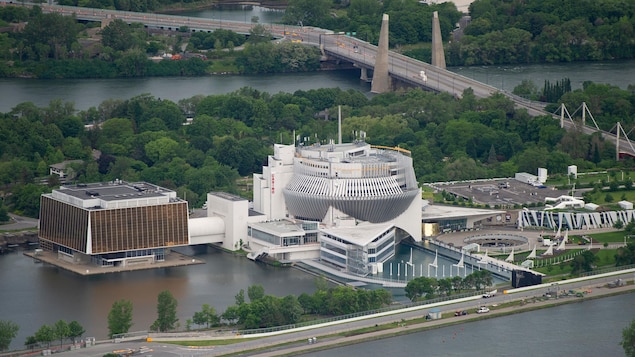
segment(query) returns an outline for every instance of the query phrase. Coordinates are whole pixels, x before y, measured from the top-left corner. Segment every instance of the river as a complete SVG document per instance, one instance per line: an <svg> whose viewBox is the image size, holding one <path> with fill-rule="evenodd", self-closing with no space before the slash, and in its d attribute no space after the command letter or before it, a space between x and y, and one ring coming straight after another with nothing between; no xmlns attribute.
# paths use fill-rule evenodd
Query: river
<svg viewBox="0 0 635 357"><path fill-rule="evenodd" d="M220 312L233 303L235 294L253 284L263 284L266 293L282 296L314 291L314 277L293 269L277 269L211 250L199 254L206 264L179 268L143 271L93 277L80 277L43 264L36 264L18 252L0 256L0 319L15 321L21 328L10 348L16 349L43 324L51 324L58 320L76 320L86 327L87 335L102 338L107 335L107 313L116 299L130 299L134 305L134 330L146 330L156 316L156 297L161 290L170 289L179 302L178 314L182 324L206 302ZM470 325L470 333L448 328L355 346L340 353L354 355L358 351L366 351L365 355L395 354L402 355L420 354L424 350L429 355L474 355L474 346L479 346L479 354L508 355L516 351L530 351L534 354L553 352L557 355L598 355L585 347L573 350L572 339L584 347L592 340L605 347L601 352L606 355L614 355L616 337L626 321L634 317L632 295L614 298L621 302L603 299L588 303L597 305L574 304L540 312L481 322ZM20 103L30 101L39 106L47 106L50 101L58 99L74 103L77 110L84 110L96 106L106 99L127 99L143 93L174 101L200 95L229 93L245 86L272 93L335 87L359 90L369 95L370 84L359 80L359 72L353 70L252 76L222 75L202 77L173 77L126 79L50 80L0 79L0 112L7 112ZM494 67L449 68L459 73L507 90L526 79L532 79L540 89L545 79L556 81L569 76L575 89L579 88L582 82L588 80L616 85L624 89L635 80L635 61L624 62ZM602 322L609 322L611 328L597 327ZM449 345L460 345L462 350L448 349ZM254 15L241 13L246 22ZM555 346L543 345L543 341L552 341ZM566 317L553 319L554 315ZM593 330L589 324L593 320Z"/></svg>
<svg viewBox="0 0 635 357"><path fill-rule="evenodd" d="M187 251L204 260L205 264L174 268L138 271L87 277L78 276L49 265L38 263L18 252L0 255L0 320L10 320L21 326L18 335L11 344L11 349L21 348L27 336L32 336L42 324L52 324L61 319L69 322L75 319L86 328L86 335L102 339L107 337L107 316L113 302L120 299L130 300L133 304L133 331L147 330L156 317L157 295L168 288L178 301L178 314L181 326L207 303L221 313L235 302L234 298L241 288L246 291L249 286L258 284L265 288L265 293L278 296L298 295L304 292L311 293L315 291L315 277L295 269L273 267L209 248L195 252L192 248Z"/></svg>
<svg viewBox="0 0 635 357"><path fill-rule="evenodd" d="M306 73L258 75L217 75L202 77L167 77L104 79L63 80L0 79L0 112L7 112L20 103L30 101L41 107L47 106L51 100L59 99L65 102L73 102L77 110L85 110L97 106L106 99L127 99L147 92L157 98L168 99L175 102L198 95L226 94L244 87L249 87L274 94L280 92L290 92L322 88L356 89L370 95L370 83L360 80L358 70L337 70ZM573 89L581 88L584 81L592 81L598 83L607 83L626 89L629 84L635 84L635 61L620 61L616 62L561 64L550 64L515 66L465 67L448 68L452 71L509 91L524 80L532 80L541 90L545 79L555 82L567 77L571 79Z"/></svg>
<svg viewBox="0 0 635 357"><path fill-rule="evenodd" d="M322 88L331 88L354 89L366 92L370 92L370 84L360 80L358 71L348 71L329 71L274 75L217 75L201 77L160 77L116 79L52 80L12 79L0 79L0 112L8 112L19 103L30 101L40 107L48 106L49 102L57 99L67 102L74 102L76 110L83 110L97 106L106 99L128 99L147 92L157 98L168 99L174 102L200 95L226 94L244 87L249 87L274 94L280 92L290 92Z"/></svg>
<svg viewBox="0 0 635 357"><path fill-rule="evenodd" d="M379 356L405 357L418 356L561 356L624 356L624 351L620 345L622 330L628 326L635 317L634 293L570 304L539 310L450 326L401 336L378 340L312 353L303 354L304 357L317 357L340 356L354 357Z"/></svg>

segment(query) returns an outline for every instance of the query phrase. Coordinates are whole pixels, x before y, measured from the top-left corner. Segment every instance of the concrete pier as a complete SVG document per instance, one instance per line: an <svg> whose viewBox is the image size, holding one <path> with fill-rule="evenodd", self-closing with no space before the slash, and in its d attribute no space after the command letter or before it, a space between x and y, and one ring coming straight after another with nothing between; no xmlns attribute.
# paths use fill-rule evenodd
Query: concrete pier
<svg viewBox="0 0 635 357"><path fill-rule="evenodd" d="M383 14L382 21L376 59L371 87L371 93L380 93L389 92L391 89L391 81L389 75L388 61L389 41L389 18L388 14Z"/></svg>

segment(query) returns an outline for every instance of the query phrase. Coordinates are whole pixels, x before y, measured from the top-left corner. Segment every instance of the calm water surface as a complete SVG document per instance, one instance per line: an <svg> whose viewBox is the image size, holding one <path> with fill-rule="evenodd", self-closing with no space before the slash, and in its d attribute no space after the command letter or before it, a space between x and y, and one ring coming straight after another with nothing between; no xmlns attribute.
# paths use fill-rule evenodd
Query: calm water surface
<svg viewBox="0 0 635 357"><path fill-rule="evenodd" d="M200 77L161 77L117 79L45 80L15 79L0 79L0 112L8 112L18 104L29 101L40 107L48 106L51 100L60 100L74 103L76 109L85 110L91 107L96 107L106 99L128 99L147 92L157 98L168 99L174 102L200 95L226 94L244 87L249 87L273 94L281 92L293 93L298 90L326 88L356 89L366 93L370 92L370 84L359 79L359 71L327 71L307 73L251 76L231 75L219 75Z"/></svg>
<svg viewBox="0 0 635 357"><path fill-rule="evenodd" d="M181 325L205 304L212 306L220 313L235 302L234 296L242 289L246 291L249 286L259 284L265 288L265 293L278 296L298 295L304 292L311 293L315 291L314 277L295 269L285 268L276 268L209 248L199 252L198 257L205 260L205 264L174 268L139 271L88 277L82 277L45 264L38 264L18 251L0 255L0 319L13 321L20 326L18 336L13 340L12 349L21 348L27 336L33 335L42 324L52 324L60 319L68 321L77 320L86 328L86 336L94 336L101 340L107 336L107 315L114 301L121 299L130 300L134 305L132 331L147 330L156 318L157 295L164 290L170 290L178 302L178 315Z"/></svg>
<svg viewBox="0 0 635 357"><path fill-rule="evenodd" d="M586 356L590 357L605 356L625 356L620 344L622 331L635 317L635 293L587 301L540 310L451 326L402 336L372 341L303 355L309 357L345 356L350 357L386 356L399 357L426 356Z"/></svg>

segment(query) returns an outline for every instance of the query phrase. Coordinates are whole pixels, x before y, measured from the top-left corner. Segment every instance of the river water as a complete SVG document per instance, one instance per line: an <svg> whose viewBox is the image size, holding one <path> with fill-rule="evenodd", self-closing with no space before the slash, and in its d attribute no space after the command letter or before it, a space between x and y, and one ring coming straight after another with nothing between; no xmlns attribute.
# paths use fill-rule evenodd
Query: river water
<svg viewBox="0 0 635 357"><path fill-rule="evenodd" d="M167 77L108 79L62 80L0 79L0 112L7 112L20 103L30 101L41 107L47 106L51 100L59 99L66 102L74 102L76 110L84 110L97 106L106 99L127 99L147 92L157 98L168 99L175 102L198 95L206 95L230 93L243 87L249 87L274 94L280 92L291 92L322 88L356 89L370 96L370 83L360 80L358 70L340 70L307 73L259 75L255 76L229 75L217 75L202 77ZM635 84L635 61L619 61L621 62L532 65L519 66L461 67L450 68L450 70L471 78L490 84L498 88L510 91L524 80L531 80L541 89L547 79L553 83L566 77L571 79L573 89L581 88L584 81L613 84L625 90L629 84Z"/></svg>
<svg viewBox="0 0 635 357"><path fill-rule="evenodd" d="M350 357L385 356L401 357L424 356L578 356L586 357L607 356L623 356L624 352L620 345L622 330L627 327L635 317L634 293L588 301L490 319L467 323L401 336L367 342L303 355L305 357L345 356Z"/></svg>
<svg viewBox="0 0 635 357"><path fill-rule="evenodd" d="M30 101L41 107L47 106L51 100L59 99L65 102L74 102L76 110L83 110L97 106L106 99L127 99L147 92L157 98L166 99L175 102L198 95L226 94L244 87L249 87L274 94L280 92L290 92L322 88L356 89L366 93L370 91L370 84L360 80L358 71L327 71L307 73L250 76L232 75L219 75L200 77L161 77L117 79L52 80L12 79L0 79L0 112L8 112L19 103Z"/></svg>
<svg viewBox="0 0 635 357"><path fill-rule="evenodd" d="M170 289L179 302L178 314L182 324L206 302L221 312L234 303L235 293L254 284L264 285L266 293L281 296L315 291L314 277L294 269L277 269L212 250L197 253L207 264L186 267L143 271L93 277L80 277L43 264L36 264L18 252L0 256L0 319L15 321L21 328L10 348L16 349L43 324L51 324L60 319L78 321L87 329L87 335L103 339L107 334L107 313L116 299L128 299L134 303L134 330L146 330L156 317L156 297L161 290ZM593 347L602 346L603 355L619 355L621 350L616 345L621 330L635 315L631 295L589 302L465 325L463 331L453 327L336 350L338 354L361 355L356 351L365 351L364 355L395 354L400 355L486 355L503 356L525 351L531 354L543 354L592 356ZM369 95L370 84L359 80L359 71L329 71L325 72L250 76L225 75L191 78L161 78L58 80L0 79L0 112L7 112L20 103L30 101L39 106L46 106L55 99L74 103L77 110L85 110L111 98L126 99L145 93L175 102L198 95L224 94L246 86L271 93L336 87L359 90ZM556 82L565 77L570 78L575 89L587 80L616 85L624 89L635 82L635 61L623 62L491 67L449 68L454 71L509 91L524 79L531 79L541 88L545 78ZM275 12L259 9L248 12L222 13L223 19L251 21L251 16L259 16L261 22L273 22L267 16L281 16ZM396 263L409 258L409 252L400 251ZM421 265L418 275L427 275L426 265Z"/></svg>
<svg viewBox="0 0 635 357"><path fill-rule="evenodd" d="M18 335L13 341L11 349L21 348L27 336L33 335L42 324L52 324L61 319L68 321L76 320L85 327L87 336L103 339L107 336L107 316L113 302L120 299L130 300L133 304L133 331L147 330L156 318L157 295L168 288L178 301L178 315L181 325L205 304L213 306L219 314L235 302L234 298L241 288L246 292L249 285L263 285L266 294L285 296L290 294L313 293L315 289L314 276L295 269L272 267L210 248L196 251L188 248L188 252L204 260L205 264L174 268L138 271L87 277L78 276L49 265L38 263L18 252L0 255L0 320L10 320L21 326Z"/></svg>

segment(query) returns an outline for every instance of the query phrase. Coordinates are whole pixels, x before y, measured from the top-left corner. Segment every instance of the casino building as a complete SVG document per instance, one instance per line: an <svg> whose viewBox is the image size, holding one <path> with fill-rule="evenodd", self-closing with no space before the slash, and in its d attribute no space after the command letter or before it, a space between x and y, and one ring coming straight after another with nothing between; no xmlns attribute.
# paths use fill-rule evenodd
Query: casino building
<svg viewBox="0 0 635 357"><path fill-rule="evenodd" d="M40 222L39 233L41 249L55 252L58 259L72 263L90 263L101 267L116 266L122 267L163 261L170 247L190 245L188 222L188 203L176 197L176 192L144 182L132 183L117 180L109 183L78 184L59 188L41 196Z"/></svg>
<svg viewBox="0 0 635 357"><path fill-rule="evenodd" d="M409 236L416 241L421 241L421 192L416 181L411 158L407 150L372 146L361 139L352 143L320 145L275 145L262 174L254 174L252 203L243 198L223 192L208 192L206 217L189 218L188 204L173 191L144 182L132 183L121 181L63 186L41 197L40 226L40 248L54 252L58 259L70 263L107 267L128 267L152 264L164 260L171 247L189 245L216 244L228 250L247 249L252 260L266 255L279 261L316 260L342 271L363 275L380 272L384 262L395 255L395 245Z"/></svg>
<svg viewBox="0 0 635 357"><path fill-rule="evenodd" d="M303 146L275 144L274 155L270 156L262 174L254 174L254 196L253 209L264 214L270 221L249 225L248 232L250 245L256 252L256 256L266 254L280 260L318 258L323 262L349 272L365 274L381 271L383 262L394 256L395 244L408 235L417 241L421 241L421 193L417 184L409 152L404 149L372 146L361 140L352 143ZM303 230L310 221L317 227L317 240ZM294 231L298 239L284 241L283 236L289 231L289 224L297 227Z"/></svg>

